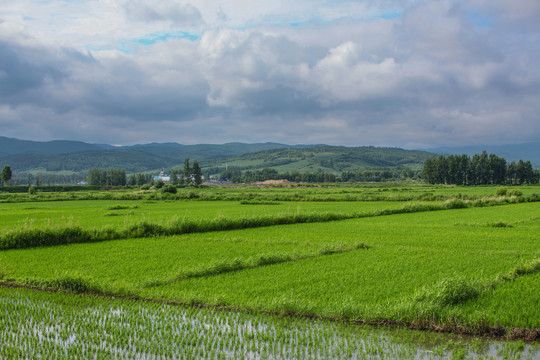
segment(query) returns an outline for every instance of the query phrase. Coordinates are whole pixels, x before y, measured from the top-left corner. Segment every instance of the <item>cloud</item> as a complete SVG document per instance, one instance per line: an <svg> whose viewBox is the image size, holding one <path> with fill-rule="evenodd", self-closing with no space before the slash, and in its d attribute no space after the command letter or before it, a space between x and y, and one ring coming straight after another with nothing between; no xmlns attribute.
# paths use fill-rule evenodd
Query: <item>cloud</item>
<svg viewBox="0 0 540 360"><path fill-rule="evenodd" d="M64 3L49 0L49 6L21 0L0 4L0 132L6 136L40 139L70 138L96 142L137 143L148 141L177 141L185 143L241 141L277 141L289 143L327 143L352 145L425 146L523 142L540 138L540 128L537 115L540 111L540 70L536 64L540 52L539 33L529 15L536 12L535 2L523 1L521 7L502 1L370 1L361 3L350 1L244 2L233 0L218 7L207 1L176 2L107 1L99 0L82 3Z"/></svg>
<svg viewBox="0 0 540 360"><path fill-rule="evenodd" d="M39 52L16 46L12 46L4 41L0 41L0 52L2 55L0 58L0 81L2 85L0 88L0 99L4 99L4 101L21 94L27 94L33 90L43 87L49 82L55 82L66 76L64 71L50 64L44 63Z"/></svg>
<svg viewBox="0 0 540 360"><path fill-rule="evenodd" d="M150 22L170 22L176 26L185 27L196 27L204 24L202 16L198 8L189 3L184 5L172 2L152 1L130 0L124 6L126 12L129 18L137 21Z"/></svg>
<svg viewBox="0 0 540 360"><path fill-rule="evenodd" d="M497 0L473 0L470 4L471 7L494 18L494 21L520 30L529 30L538 31L540 28L540 24L538 20L540 17L540 3L535 0L517 0L513 1Z"/></svg>
<svg viewBox="0 0 540 360"><path fill-rule="evenodd" d="M343 101L347 101L372 97L385 96L392 93L394 88L397 84L395 75L398 66L393 58L387 58L380 61L365 61L361 60L360 51L360 46L353 42L349 41L329 50L329 54L324 58L317 62L312 72L308 75L307 80L315 82L316 87L321 90L319 95L324 103L326 100Z"/></svg>

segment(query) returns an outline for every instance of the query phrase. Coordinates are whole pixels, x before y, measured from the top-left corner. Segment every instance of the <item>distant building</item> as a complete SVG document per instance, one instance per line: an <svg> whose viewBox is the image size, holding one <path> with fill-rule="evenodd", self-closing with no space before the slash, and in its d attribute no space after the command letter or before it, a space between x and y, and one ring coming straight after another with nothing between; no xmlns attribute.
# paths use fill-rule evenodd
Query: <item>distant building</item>
<svg viewBox="0 0 540 360"><path fill-rule="evenodd" d="M163 167L159 175L153 177L154 181L161 180L165 183L169 183L170 181L170 175L166 175L164 172L164 171Z"/></svg>

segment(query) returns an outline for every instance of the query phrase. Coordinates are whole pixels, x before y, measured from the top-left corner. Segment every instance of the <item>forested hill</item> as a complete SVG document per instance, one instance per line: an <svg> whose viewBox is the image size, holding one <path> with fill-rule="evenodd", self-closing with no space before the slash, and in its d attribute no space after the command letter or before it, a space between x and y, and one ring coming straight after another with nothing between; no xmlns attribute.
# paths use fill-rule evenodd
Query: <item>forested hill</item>
<svg viewBox="0 0 540 360"><path fill-rule="evenodd" d="M220 145L207 144L185 145L174 143L157 143L129 146L116 147L109 145L88 144L81 142L62 141L38 142L0 137L0 165L10 165L14 171L29 171L34 170L59 172L60 171L70 171L79 172L94 168L124 168L128 173L149 171L157 169L171 167L183 164L185 158L197 159L202 162L207 159L234 156L269 149L288 147L289 145L270 143L255 144L231 143Z"/></svg>
<svg viewBox="0 0 540 360"><path fill-rule="evenodd" d="M53 154L71 153L91 150L96 151L114 148L112 145L91 144L79 141L61 140L57 140L44 142L25 140L0 136L0 156L28 153Z"/></svg>
<svg viewBox="0 0 540 360"><path fill-rule="evenodd" d="M325 172L340 173L344 171L355 171L379 168L393 168L400 167L414 169L420 169L426 159L435 155L426 151L407 150L396 148L364 147L353 147L318 145L309 147L295 147L280 149L275 149L246 154L231 158L223 158L205 162L204 166L209 173L219 173L227 167L243 170L255 170L265 168L273 168L280 172Z"/></svg>
<svg viewBox="0 0 540 360"><path fill-rule="evenodd" d="M156 143L118 147L67 141L37 142L0 137L0 165L10 165L15 172L40 171L58 172L62 171L85 172L92 168L123 168L129 173L152 171L159 169L182 166L185 158L198 160L206 173L217 174L229 167L238 168L242 170L254 170L271 167L280 172L325 172L340 173L344 171L356 171L377 168L406 167L413 169L421 169L423 162L434 154L422 151L412 151L394 148L327 146L329 145L289 145L274 143L250 144L241 143L184 145L175 143Z"/></svg>

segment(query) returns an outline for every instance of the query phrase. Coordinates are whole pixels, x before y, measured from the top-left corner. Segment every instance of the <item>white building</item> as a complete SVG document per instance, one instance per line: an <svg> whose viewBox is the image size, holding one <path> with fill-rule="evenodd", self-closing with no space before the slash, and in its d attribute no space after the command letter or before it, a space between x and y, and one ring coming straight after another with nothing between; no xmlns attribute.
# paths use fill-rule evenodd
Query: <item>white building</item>
<svg viewBox="0 0 540 360"><path fill-rule="evenodd" d="M164 172L164 170L163 167L159 175L158 176L154 176L154 181L161 180L166 183L170 182L170 175L166 175Z"/></svg>

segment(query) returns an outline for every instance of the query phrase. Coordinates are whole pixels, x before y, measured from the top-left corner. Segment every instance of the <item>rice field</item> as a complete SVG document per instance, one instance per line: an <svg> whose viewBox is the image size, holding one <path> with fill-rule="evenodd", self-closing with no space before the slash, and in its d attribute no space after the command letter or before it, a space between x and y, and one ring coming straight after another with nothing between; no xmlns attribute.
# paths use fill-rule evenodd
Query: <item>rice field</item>
<svg viewBox="0 0 540 360"><path fill-rule="evenodd" d="M510 342L476 339L452 335L420 332L403 329L379 329L363 326L316 320L195 307L172 306L167 304L69 294L38 292L32 290L0 288L0 358L29 358L54 359L58 358L131 359L371 359L397 358L404 359L474 358L535 359L539 353L539 343Z"/></svg>
<svg viewBox="0 0 540 360"><path fill-rule="evenodd" d="M367 212L379 209L393 209L402 206L401 202L279 202L271 204L251 205L243 204L239 201L162 201L118 200L80 200L82 201L30 202L0 204L0 230L27 229L52 227L77 226L88 229L105 227L124 227L146 221L163 225L180 220L227 218L243 218L263 215L270 216L293 214L307 214L324 212L346 214L360 212Z"/></svg>
<svg viewBox="0 0 540 360"><path fill-rule="evenodd" d="M540 187L521 187L522 196L495 197L495 187L363 187L201 189L197 199L160 199L106 199L55 201L0 202L0 242L20 245L0 249L0 281L5 284L60 291L53 293L0 287L0 301L6 309L2 314L4 347L0 348L0 358L30 353L32 358L299 358L539 358L540 323L540 204L537 200ZM527 342L486 342L456 334L521 339ZM432 332L414 332L400 327L450 332L436 340ZM394 329L378 330L361 324L388 324ZM429 336L429 347L417 339ZM63 233L76 238L57 239Z"/></svg>

